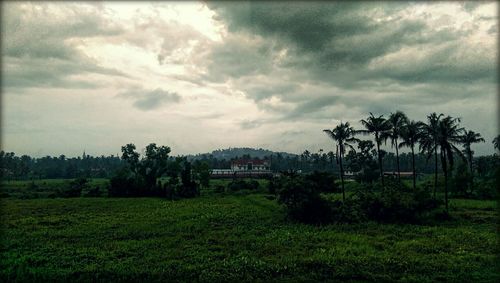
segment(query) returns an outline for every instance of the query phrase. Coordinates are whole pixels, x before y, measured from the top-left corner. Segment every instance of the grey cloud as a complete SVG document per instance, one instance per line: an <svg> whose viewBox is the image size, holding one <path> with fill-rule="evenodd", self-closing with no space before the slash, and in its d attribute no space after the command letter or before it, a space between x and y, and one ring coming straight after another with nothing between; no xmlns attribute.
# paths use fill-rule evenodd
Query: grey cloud
<svg viewBox="0 0 500 283"><path fill-rule="evenodd" d="M265 82L257 81L257 83L253 84L250 82L246 82L242 85L244 90L245 90L249 97L253 99L257 102L275 96L284 96L292 94L296 92L300 89L300 85L296 83L279 81Z"/></svg>
<svg viewBox="0 0 500 283"><path fill-rule="evenodd" d="M263 40L257 37L247 36L238 36L230 35L221 43L215 44L205 60L209 61L207 66L208 74L203 78L210 81L217 82L223 82L230 78L237 79L244 76L259 75L264 75L270 72L272 68L272 55L274 50L272 42Z"/></svg>
<svg viewBox="0 0 500 283"><path fill-rule="evenodd" d="M137 108L144 111L154 110L159 108L167 104L177 103L180 102L181 98L177 93L164 90L159 88L152 90L134 89L119 94L118 97L133 99L134 101L133 105Z"/></svg>
<svg viewBox="0 0 500 283"><path fill-rule="evenodd" d="M82 88L94 88L103 86L105 84L95 79L89 80L81 78L74 78L73 76L90 73L103 75L107 75L124 77L128 76L114 69L105 68L94 65L89 62L82 62L78 63L70 61L58 59L52 59L48 60L39 58L33 59L7 57L3 59L4 76L3 80L4 86L18 89L36 87L45 88L69 88L73 89Z"/></svg>
<svg viewBox="0 0 500 283"><path fill-rule="evenodd" d="M496 58L492 53L491 46L473 45L465 39L478 29L478 22L473 20L458 28L430 26L426 18L410 19L404 16L403 10L416 4L398 2L346 3L250 2L226 3L218 2L208 4L217 14L217 18L227 24L230 37L239 40L227 41L221 52L214 51L205 59L210 62L209 75L231 83L232 87L242 91L262 109L276 115L275 121L302 120L321 121L344 116L360 118L361 113L370 112L388 113L396 108L408 110L425 105L443 104L450 100L466 100L469 96L486 97L494 88L496 69ZM252 48L239 52L233 52L246 38L262 38L253 42ZM243 126L248 128L256 124L246 121ZM489 34L498 33L494 23ZM450 20L443 16L440 20L445 25ZM280 103L268 103L275 97Z"/></svg>
<svg viewBox="0 0 500 283"><path fill-rule="evenodd" d="M305 133L305 131L301 130L286 130L288 131L283 131L281 134L281 135L286 136L294 136L301 135Z"/></svg>
<svg viewBox="0 0 500 283"><path fill-rule="evenodd" d="M73 42L83 38L97 36L109 36L116 35L122 32L120 28L110 23L102 17L98 8L91 6L84 9L73 4L66 3L55 6L48 7L48 3L36 3L22 6L17 2L7 2L4 8L2 22L2 49L4 76L4 84L9 87L16 88L38 87L61 88L93 88L103 86L96 80L91 81L74 77L89 74L94 74L129 77L122 72L114 69L100 67L98 63L78 50ZM54 7L60 9L59 14L54 14Z"/></svg>
<svg viewBox="0 0 500 283"><path fill-rule="evenodd" d="M263 123L263 121L257 120L244 120L239 123L241 128L245 130L252 129L256 128L262 125Z"/></svg>
<svg viewBox="0 0 500 283"><path fill-rule="evenodd" d="M252 2L247 9L242 9L235 4L218 4L213 6L221 18L227 21L230 27L237 31L246 30L268 37L273 37L285 41L289 48L296 48L298 53L314 55L318 63L330 65L357 63L365 63L374 56L382 54L384 50L394 43L389 40L384 40L376 36L371 39L373 46L364 48L363 44L352 44L349 39L372 34L384 35L383 27L388 27L373 21L372 17L383 12L385 5L375 5L368 3L361 6L357 3L339 2L330 3L318 2L274 2L270 3ZM423 26L415 23L409 23L392 37L396 37L402 33L417 32ZM392 5L391 12L395 10L398 5ZM248 12L247 17L241 15ZM357 47L360 52L355 52Z"/></svg>
<svg viewBox="0 0 500 283"><path fill-rule="evenodd" d="M96 36L108 36L120 34L124 31L119 27L111 24L102 17L97 9L83 9L71 4L60 4L59 8L65 13L62 15L57 15L51 14L52 9L48 9L48 3L38 3L21 8L19 3L5 3L2 35L3 33L3 39L2 54L5 56L15 57L46 58L46 59L53 58L70 60L82 55L66 40L76 38L82 38ZM34 5L39 6L35 9Z"/></svg>
<svg viewBox="0 0 500 283"><path fill-rule="evenodd" d="M483 51L481 56L473 55L462 46L461 39L475 29L473 25L465 26L460 30L446 28L436 31L422 19L415 20L404 18L395 14L412 5L407 3L379 3L315 2L311 3L291 2L275 2L271 3L253 2L247 4L237 3L215 3L210 5L227 24L232 31L240 33L248 32L262 36L268 41L278 41L277 45L287 49L288 55L279 66L295 71L303 69L308 69L307 78L349 88L361 80L383 77L378 70L366 71L366 66L374 60L407 47L418 46L425 48L429 45L438 45L448 43L453 46L444 52L430 53L418 69L405 71L400 74L381 70L383 74L397 81L420 82L432 79L454 81L490 78L494 66ZM454 63L459 55L464 57L469 55L475 57L464 63ZM249 62L237 61L238 68L243 69L256 61L251 58ZM225 66L225 61L219 61L220 65ZM218 63L216 56L213 64ZM267 61L272 61L270 56Z"/></svg>

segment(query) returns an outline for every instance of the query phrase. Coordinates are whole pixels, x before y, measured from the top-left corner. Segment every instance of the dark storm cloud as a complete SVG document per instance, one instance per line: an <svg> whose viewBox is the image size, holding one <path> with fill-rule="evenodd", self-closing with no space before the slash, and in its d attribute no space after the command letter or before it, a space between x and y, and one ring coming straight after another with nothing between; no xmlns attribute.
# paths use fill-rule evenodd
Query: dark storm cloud
<svg viewBox="0 0 500 283"><path fill-rule="evenodd" d="M480 21L493 21L480 16L457 27L449 24L454 15L444 15L431 23L429 13L423 13L421 17L408 17L405 11L419 3L390 2L248 2L228 3L218 2L208 4L217 14L217 19L226 23L231 36L262 37L250 49L254 52L240 53L236 52L212 53L210 74L225 73L234 86L240 89L262 109L282 112L282 119L306 118L323 119L327 108L342 105L364 111L390 111L396 104L403 107L418 107L424 103L442 103L451 99L464 99L471 95L488 95L494 87L496 68L496 56L491 53L491 47L475 42L468 42L467 37L476 32ZM292 108L272 106L264 100L278 97L281 102L292 104ZM461 8L469 13L477 9L477 5L466 5ZM489 30L496 35L498 26L494 23ZM307 82L308 86L296 88L297 82ZM259 46L268 52L259 53ZM263 74L264 78L255 74Z"/></svg>
<svg viewBox="0 0 500 283"><path fill-rule="evenodd" d="M159 88L153 90L135 89L124 92L117 96L120 97L134 100L133 106L137 108L144 111L154 110L160 108L165 105L170 104L176 103L180 102L181 98L177 93L164 90Z"/></svg>
<svg viewBox="0 0 500 283"><path fill-rule="evenodd" d="M284 119L293 119L301 117L307 116L311 113L316 112L326 107L339 103L338 97L334 95L322 97L315 99L309 100L303 103L298 104L294 110L290 112L285 115Z"/></svg>
<svg viewBox="0 0 500 283"><path fill-rule="evenodd" d="M474 30L474 26L460 30L445 28L436 31L426 23L425 19L412 19L404 18L396 13L412 5L407 3L385 3L381 2L369 3L341 2L280 2L220 3L210 5L234 32L247 32L260 35L269 40L279 40L283 42L282 46L288 49L290 59L283 62L281 66L295 69L306 68L310 70L312 75L322 80L330 79L337 83L342 84L341 80L336 80L333 75L360 71L364 78L381 76L375 72L363 71L370 62L389 53L395 52L406 46L415 46L428 44L437 45L444 43L451 43L445 50L438 49L435 54L429 54L424 62L427 66L417 65L414 70L403 70L402 74L386 72L386 75L395 80L408 81L424 81L428 79L451 80L491 78L492 64L485 64L480 55L476 57L481 67L472 70L467 67L475 67L469 61L467 66L451 63L461 44L460 38ZM233 63L245 64L240 60ZM224 54L227 61L230 55ZM465 69L467 75L463 74Z"/></svg>
<svg viewBox="0 0 500 283"><path fill-rule="evenodd" d="M239 31L248 31L267 37L276 38L285 42L288 47L303 55L313 56L319 66L326 68L345 65L355 65L367 63L372 58L385 53L392 46L398 44L402 37L417 33L425 27L421 21L408 21L398 25L393 25L395 20L385 23L377 23L372 17L384 15L388 11L393 12L405 6L398 4L388 6L368 3L361 5L357 3L341 2L271 2L252 2L247 5L240 5L240 3L217 3L212 6L219 13L219 17L228 23L230 30Z"/></svg>

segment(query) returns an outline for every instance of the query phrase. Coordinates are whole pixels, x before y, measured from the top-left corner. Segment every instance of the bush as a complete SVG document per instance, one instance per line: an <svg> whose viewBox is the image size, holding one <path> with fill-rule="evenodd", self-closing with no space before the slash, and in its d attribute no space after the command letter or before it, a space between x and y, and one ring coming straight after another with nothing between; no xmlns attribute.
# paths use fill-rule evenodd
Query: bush
<svg viewBox="0 0 500 283"><path fill-rule="evenodd" d="M499 186L498 185L495 181L494 179L489 179L487 180L478 180L475 182L475 186L474 197L480 199L496 199L499 194L498 193Z"/></svg>
<svg viewBox="0 0 500 283"><path fill-rule="evenodd" d="M337 223L358 223L366 219L365 215L359 207L358 203L357 203L351 198L347 198L345 202L338 200L331 202L332 220Z"/></svg>
<svg viewBox="0 0 500 283"><path fill-rule="evenodd" d="M315 191L327 193L340 192L339 187L336 185L335 180L336 179L334 174L328 172L324 172L314 171L315 172L309 174L305 176L305 179L313 186Z"/></svg>
<svg viewBox="0 0 500 283"><path fill-rule="evenodd" d="M138 176L134 177L131 171L127 168L123 168L118 170L116 174L110 180L110 186L108 192L108 196L113 197L131 197L144 196L146 195L143 188L146 186L145 182L142 177Z"/></svg>
<svg viewBox="0 0 500 283"><path fill-rule="evenodd" d="M69 183L69 187L64 188L60 188L55 194L55 197L61 197L65 198L74 197L80 197L83 189L87 188L88 186L88 180L85 178L79 178L74 180Z"/></svg>
<svg viewBox="0 0 500 283"><path fill-rule="evenodd" d="M187 198L191 198L195 197L199 195L199 192L197 184L194 182L190 182L181 185L177 187L177 191L176 189L175 194L176 197Z"/></svg>
<svg viewBox="0 0 500 283"><path fill-rule="evenodd" d="M468 192L468 191L470 184L471 179L471 175L468 168L466 164L462 162L457 167L451 179L451 192L454 197L470 197L470 192Z"/></svg>
<svg viewBox="0 0 500 283"><path fill-rule="evenodd" d="M228 183L227 187L229 191L233 191L248 190L256 190L258 189L260 185L259 185L258 181L254 180L245 181L245 180L240 179L238 180L234 180L229 183Z"/></svg>
<svg viewBox="0 0 500 283"><path fill-rule="evenodd" d="M301 222L315 224L327 223L332 221L332 210L328 201L322 198L319 192L315 186L311 185L311 182L306 180L302 177L285 177L281 180L282 186L278 193L278 202L286 206L288 217Z"/></svg>
<svg viewBox="0 0 500 283"><path fill-rule="evenodd" d="M283 178L279 177L271 177L268 183L267 190L268 188L268 193L274 195L278 193L282 187L283 184L282 183Z"/></svg>
<svg viewBox="0 0 500 283"><path fill-rule="evenodd" d="M427 213L431 212L441 204L441 202L434 200L428 190L422 189L418 189L414 191L408 187L404 185L400 188L396 182L388 181L384 189L376 190L361 190L356 193L354 197L354 202L358 204L361 212L368 219L383 222L400 222L407 223L416 222Z"/></svg>
<svg viewBox="0 0 500 283"><path fill-rule="evenodd" d="M95 186L95 187L88 190L82 195L85 197L97 197L101 196L100 188L99 186Z"/></svg>
<svg viewBox="0 0 500 283"><path fill-rule="evenodd" d="M219 184L215 186L214 191L217 193L221 193L225 192L225 186L220 184Z"/></svg>

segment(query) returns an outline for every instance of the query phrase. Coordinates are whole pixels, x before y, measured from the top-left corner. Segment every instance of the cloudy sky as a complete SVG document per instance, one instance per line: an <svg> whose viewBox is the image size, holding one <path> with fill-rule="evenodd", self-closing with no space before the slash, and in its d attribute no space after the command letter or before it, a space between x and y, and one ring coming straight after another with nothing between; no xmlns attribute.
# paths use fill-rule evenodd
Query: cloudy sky
<svg viewBox="0 0 500 283"><path fill-rule="evenodd" d="M132 142L141 148L151 142L172 147L173 154L200 153L228 147L261 147L273 150L293 152L331 150L333 144L322 131L346 120L359 128L359 121L370 113L386 115L397 110L405 111L411 119L422 120L432 111L462 118L464 127L481 133L488 142L474 147L478 154L493 153L491 141L497 133L497 72L498 2L388 3L384 2L252 3L240 1L234 3L192 2L187 3L165 2L140 3L128 2L69 2L65 3L19 2L2 3L2 149L20 154L77 156L84 150L91 155L118 154L121 145Z"/></svg>

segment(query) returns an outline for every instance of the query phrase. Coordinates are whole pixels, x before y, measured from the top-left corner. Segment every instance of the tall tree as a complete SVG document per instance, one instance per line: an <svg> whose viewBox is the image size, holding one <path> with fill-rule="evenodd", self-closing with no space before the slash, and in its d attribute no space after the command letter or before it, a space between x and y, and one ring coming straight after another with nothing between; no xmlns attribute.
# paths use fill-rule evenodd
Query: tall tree
<svg viewBox="0 0 500 283"><path fill-rule="evenodd" d="M422 135L420 141L420 151L428 153L427 159L434 155L434 190L433 195L435 200L436 196L438 177L438 135L439 121L443 115L442 113L438 115L434 112L427 116L427 124L424 124L422 128Z"/></svg>
<svg viewBox="0 0 500 283"><path fill-rule="evenodd" d="M472 190L473 186L473 180L474 176L473 167L473 157L474 151L470 148L473 143L485 142L485 141L481 136L479 133L475 133L474 131L464 131L464 135L461 138L464 148L464 152L467 157L469 165L469 169L471 174L470 183L470 190Z"/></svg>
<svg viewBox="0 0 500 283"><path fill-rule="evenodd" d="M407 117L404 113L400 111L396 111L395 113L391 113L387 120L390 127L389 131L383 133L383 139L385 140L390 139L391 143L391 147L395 148L396 152L396 160L398 176L398 182L401 183L400 174L400 161L399 163L398 139L402 137L402 132L405 125L408 121Z"/></svg>
<svg viewBox="0 0 500 283"><path fill-rule="evenodd" d="M445 180L445 203L447 213L448 211L448 172L452 172L454 161L454 153L461 157L461 158L465 159L461 151L454 144L461 144L461 134L464 129L459 127L460 119L447 116L439 121L438 125L437 138L438 144L440 151L441 162Z"/></svg>
<svg viewBox="0 0 500 283"><path fill-rule="evenodd" d="M375 138L375 142L377 146L378 161L379 165L380 172L382 184L384 187L384 179L382 159L382 154L380 148L381 142L385 140L386 134L390 129L390 126L386 119L382 115L375 117L370 111L370 116L366 120L362 119L360 122L365 128L365 130L356 131L365 134L373 134Z"/></svg>
<svg viewBox="0 0 500 283"><path fill-rule="evenodd" d="M343 201L345 201L344 176L344 172L343 168L342 159L345 153L345 148L348 147L354 150L354 149L351 143L358 141L354 136L357 132L350 126L349 122L343 123L342 122L332 130L325 129L324 132L327 133L330 138L337 142L337 148L340 170L341 183L342 189L342 193Z"/></svg>
<svg viewBox="0 0 500 283"><path fill-rule="evenodd" d="M398 147L408 147L411 149L412 159L413 181L413 189L416 190L416 176L415 159L415 155L414 151L415 145L419 142L422 133L421 130L423 126L423 122L417 122L412 120L406 123L402 129L401 134L403 141Z"/></svg>
<svg viewBox="0 0 500 283"><path fill-rule="evenodd" d="M492 142L494 146L495 149L500 150L500 135L498 135L498 136L494 138Z"/></svg>

